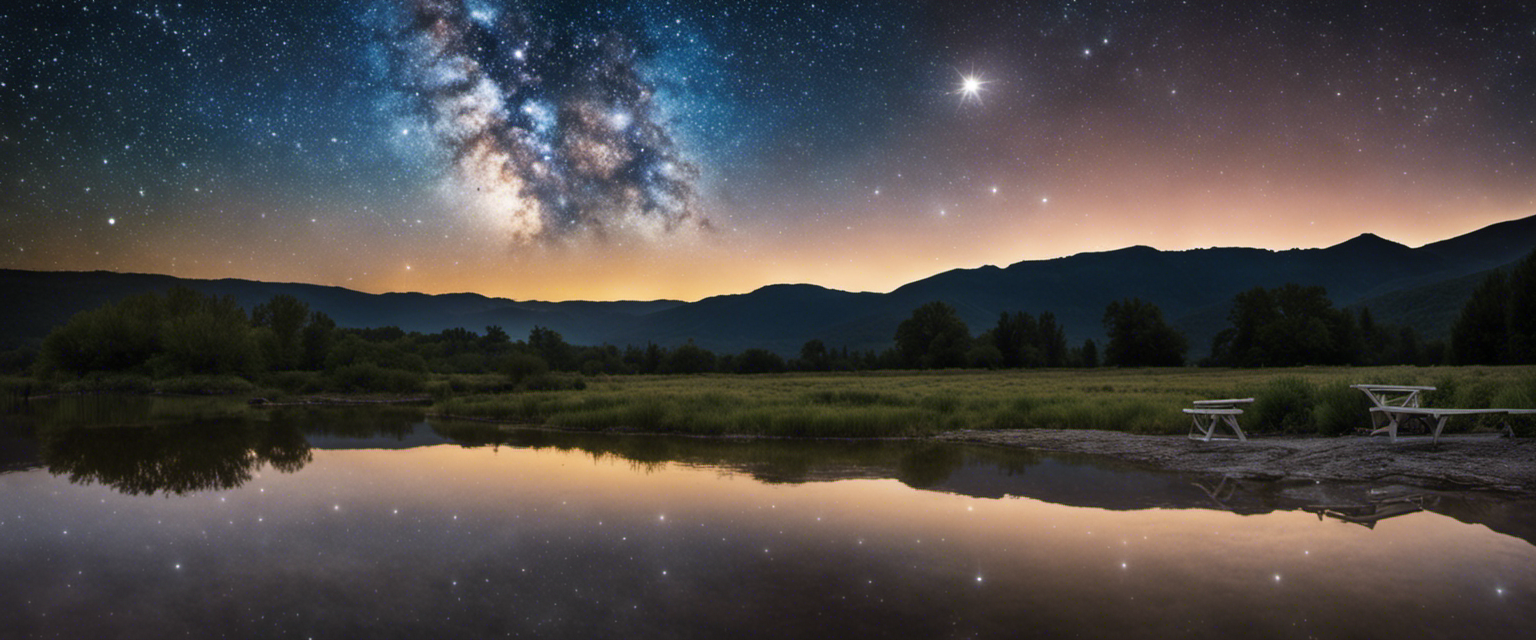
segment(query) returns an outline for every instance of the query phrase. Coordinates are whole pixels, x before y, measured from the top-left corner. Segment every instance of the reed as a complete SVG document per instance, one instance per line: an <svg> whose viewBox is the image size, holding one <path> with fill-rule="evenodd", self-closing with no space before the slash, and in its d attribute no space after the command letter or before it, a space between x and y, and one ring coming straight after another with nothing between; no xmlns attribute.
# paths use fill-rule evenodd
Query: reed
<svg viewBox="0 0 1536 640"><path fill-rule="evenodd" d="M588 378L585 389L439 394L434 410L440 414L584 431L614 430L692 434L846 438L915 437L955 429L1090 428L1149 434L1186 433L1190 424L1180 410L1196 399L1251 396L1259 399L1243 424L1254 432L1341 434L1370 424L1361 393L1346 388L1351 383L1431 384L1441 388L1428 402L1436 406L1483 407L1496 400L1512 406L1536 406L1536 367L1307 367L1263 370L1203 369L1092 369L731 375L621 376ZM487 389L486 380L462 385L451 379L439 389Z"/></svg>

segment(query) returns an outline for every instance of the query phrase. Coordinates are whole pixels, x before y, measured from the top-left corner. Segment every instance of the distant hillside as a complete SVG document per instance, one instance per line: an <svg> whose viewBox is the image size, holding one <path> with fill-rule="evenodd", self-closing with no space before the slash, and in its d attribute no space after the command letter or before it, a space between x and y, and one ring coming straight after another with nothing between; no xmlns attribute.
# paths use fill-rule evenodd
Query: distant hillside
<svg viewBox="0 0 1536 640"><path fill-rule="evenodd" d="M248 308L279 293L290 293L349 327L395 325L408 330L431 332L457 326L479 331L494 323L519 338L535 325L548 326L578 344L678 344L691 340L708 349L732 353L756 346L793 356L804 342L816 337L832 348L883 349L891 345L896 325L920 304L939 299L954 306L975 334L992 327L1001 311L1053 312L1075 345L1088 338L1102 339L1101 316L1108 302L1134 296L1158 304L1170 320L1189 335L1193 357L1204 355L1214 334L1226 326L1226 310L1234 294L1258 286L1272 287L1291 282L1325 287L1336 306L1368 306L1380 322L1412 324L1426 339L1444 337L1467 295L1488 270L1508 265L1536 249L1536 216L1502 223L1415 249L1367 233L1328 248L1279 251L1245 248L1217 248L1167 252L1141 246L1112 251L943 272L882 294L845 292L807 284L772 285L744 294L716 296L690 303L666 300L633 302L523 302L474 294L366 294L337 287L231 280L184 280L165 276L95 272L39 272L0 270L0 294L13 303L0 307L0 346L35 345L52 328L72 314L133 293L162 290L178 283L206 293L232 296Z"/></svg>
<svg viewBox="0 0 1536 640"><path fill-rule="evenodd" d="M178 284L208 294L233 296L247 310L279 294L290 294L333 317L343 327L398 326L409 331L435 332L446 328L465 327L479 332L489 325L499 325L513 336L526 335L534 325L557 327L570 341L596 344L636 317L684 304L673 300L598 302L522 302L467 293L434 295L414 293L369 294L338 287L290 283L272 283L234 279L208 280L182 279L169 276L105 272L40 272L0 269L0 298L21 303L0 305L0 349L37 344L46 333L75 313L135 294L164 291Z"/></svg>
<svg viewBox="0 0 1536 640"><path fill-rule="evenodd" d="M1351 306L1355 309L1368 308L1377 322L1416 327L1424 340L1444 340L1450 338L1450 329L1478 285L1496 270L1507 270L1513 267L1513 263L1497 268L1427 285L1392 292L1360 301Z"/></svg>

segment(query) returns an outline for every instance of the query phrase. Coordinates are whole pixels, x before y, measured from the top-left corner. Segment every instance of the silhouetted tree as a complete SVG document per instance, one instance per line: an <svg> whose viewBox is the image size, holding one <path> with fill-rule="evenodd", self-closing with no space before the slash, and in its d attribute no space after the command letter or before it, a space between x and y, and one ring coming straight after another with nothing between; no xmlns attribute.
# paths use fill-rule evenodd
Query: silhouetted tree
<svg viewBox="0 0 1536 640"><path fill-rule="evenodd" d="M1107 364L1118 366L1182 366L1187 348L1187 342L1184 336L1165 323L1160 308L1136 297L1113 302L1106 308L1103 322L1109 337L1105 358Z"/></svg>
<svg viewBox="0 0 1536 640"><path fill-rule="evenodd" d="M336 329L336 324L328 315L322 312L316 311L311 314L308 324L304 327L301 338L302 351L303 355L301 365L305 370L317 370L323 368L326 355L335 339Z"/></svg>
<svg viewBox="0 0 1536 640"><path fill-rule="evenodd" d="M270 333L264 334L262 347L269 367L278 370L288 370L298 367L302 357L301 332L309 315L309 308L307 304L288 294L278 294L266 303L255 305L250 318L255 326L270 329Z"/></svg>
<svg viewBox="0 0 1536 640"><path fill-rule="evenodd" d="M499 368L509 379L515 385L535 376L543 375L549 371L548 363L540 356L529 353L512 353L501 360Z"/></svg>
<svg viewBox="0 0 1536 640"><path fill-rule="evenodd" d="M1333 308L1322 287L1287 284L1272 290L1258 287L1235 296L1228 317L1233 326L1218 333L1212 343L1212 360L1220 364L1243 367L1270 366L1290 366L1306 364L1347 364L1359 358L1361 350L1359 333L1351 313Z"/></svg>
<svg viewBox="0 0 1536 640"><path fill-rule="evenodd" d="M716 356L711 352L697 346L691 341L670 351L662 362L660 368L661 373L701 373L714 371L716 367Z"/></svg>
<svg viewBox="0 0 1536 640"><path fill-rule="evenodd" d="M998 351L1001 366L1008 368L1016 368L1024 366L1023 350L1025 341L1023 317L1023 312L1012 314L1002 312L996 325L988 334Z"/></svg>
<svg viewBox="0 0 1536 640"><path fill-rule="evenodd" d="M785 363L782 357L764 349L755 348L746 350L741 354L733 359L731 370L740 373L776 373L785 371Z"/></svg>
<svg viewBox="0 0 1536 640"><path fill-rule="evenodd" d="M257 366L259 359L247 317L244 311L232 297L205 297L189 289L178 287L168 293L168 312L161 329L161 352L151 359L151 366L158 376L194 374L244 374L252 372Z"/></svg>
<svg viewBox="0 0 1536 640"><path fill-rule="evenodd" d="M498 325L491 325L486 327L485 333L480 339L480 347L486 351L494 353L506 349L511 343L510 337L502 327Z"/></svg>
<svg viewBox="0 0 1536 640"><path fill-rule="evenodd" d="M968 329L951 306L935 300L914 310L913 315L898 326L895 339L901 358L907 366L923 368L963 367L970 340Z"/></svg>
<svg viewBox="0 0 1536 640"><path fill-rule="evenodd" d="M1508 279L1502 271L1495 271L1486 278L1473 293L1452 328L1451 337L1451 348L1454 362L1458 364L1498 364L1505 361L1504 355L1510 341L1508 317L1510 290Z"/></svg>
<svg viewBox="0 0 1536 640"><path fill-rule="evenodd" d="M573 348L567 343L559 333L541 326L534 326L530 332L528 343L529 348L548 363L551 368L557 370L571 370L575 366Z"/></svg>
<svg viewBox="0 0 1536 640"><path fill-rule="evenodd" d="M643 373L656 373L660 371L663 361L667 355L663 349L654 343L648 343L645 351Z"/></svg>
<svg viewBox="0 0 1536 640"><path fill-rule="evenodd" d="M1053 313L1046 311L1040 314L1037 324L1036 335L1036 344L1045 367L1061 367L1067 365L1067 343L1063 328L1057 323Z"/></svg>
<svg viewBox="0 0 1536 640"><path fill-rule="evenodd" d="M1509 280L1508 311L1508 348L1506 362L1525 364L1536 363L1536 252L1532 252L1513 268Z"/></svg>
<svg viewBox="0 0 1536 640"><path fill-rule="evenodd" d="M818 339L813 339L806 342L800 350L799 367L804 370L819 371L824 371L829 368L830 360L827 349L822 341Z"/></svg>

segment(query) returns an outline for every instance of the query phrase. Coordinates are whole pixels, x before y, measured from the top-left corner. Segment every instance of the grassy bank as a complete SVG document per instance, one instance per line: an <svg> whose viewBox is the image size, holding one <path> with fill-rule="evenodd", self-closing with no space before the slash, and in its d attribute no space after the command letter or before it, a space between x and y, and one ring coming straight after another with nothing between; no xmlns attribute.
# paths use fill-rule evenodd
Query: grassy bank
<svg viewBox="0 0 1536 640"><path fill-rule="evenodd" d="M1353 383L1426 384L1441 387L1425 400L1430 407L1536 407L1536 367L1391 367L1369 368L1319 367L1270 370L1178 369L1123 369L815 374L590 377L584 389L506 393L439 394L433 410L442 414L589 431L612 429L714 435L735 434L812 437L883 437L920 436L953 429L1090 428L1153 434L1185 433L1190 425L1180 410L1196 399L1254 396L1258 400L1241 419L1245 429L1258 433L1343 434L1369 425L1366 398L1347 386Z"/></svg>

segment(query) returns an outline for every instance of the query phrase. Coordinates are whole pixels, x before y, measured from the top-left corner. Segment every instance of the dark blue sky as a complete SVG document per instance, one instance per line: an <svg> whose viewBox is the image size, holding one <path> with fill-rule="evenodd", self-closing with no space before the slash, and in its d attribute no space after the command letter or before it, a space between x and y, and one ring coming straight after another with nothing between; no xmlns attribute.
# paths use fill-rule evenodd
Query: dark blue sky
<svg viewBox="0 0 1536 640"><path fill-rule="evenodd" d="M1368 230L1413 245L1535 212L1536 9L1518 2L747 2L629 1L549 3L380 1L336 3L21 2L0 11L0 267L122 270L319 282L367 289L470 290L519 297L695 297L783 281L809 281L842 288L885 289L940 270L1142 244L1172 249L1217 244L1277 247L1329 245ZM966 76L980 83L972 96L959 91Z"/></svg>

